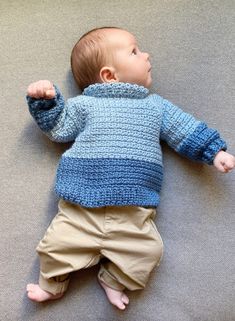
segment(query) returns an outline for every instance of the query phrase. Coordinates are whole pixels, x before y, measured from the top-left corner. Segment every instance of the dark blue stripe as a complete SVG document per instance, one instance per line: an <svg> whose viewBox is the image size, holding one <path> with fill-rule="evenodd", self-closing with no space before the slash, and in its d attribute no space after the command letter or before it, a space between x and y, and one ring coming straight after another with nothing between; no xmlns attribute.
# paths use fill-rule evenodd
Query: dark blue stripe
<svg viewBox="0 0 235 321"><path fill-rule="evenodd" d="M56 191L59 196L74 203L78 203L83 206L91 207L95 207L111 205L123 205L156 206L159 202L159 198L158 194L160 190L162 181L162 167L153 163L143 161L124 159L81 159L62 157L57 172Z"/></svg>
<svg viewBox="0 0 235 321"><path fill-rule="evenodd" d="M56 97L52 99L36 99L28 96L26 97L29 108L29 110L31 114L34 118L41 130L46 131L46 132L51 130L56 124L56 120L59 115L63 109L64 105L64 101L63 97L59 92L56 86L55 87L56 93Z"/></svg>
<svg viewBox="0 0 235 321"><path fill-rule="evenodd" d="M208 128L205 123L200 123L192 134L187 137L179 147L177 151L181 154L193 160L205 162L209 164L212 164L214 157L219 150L226 150L227 147L225 142L220 137L219 133L214 129Z"/></svg>

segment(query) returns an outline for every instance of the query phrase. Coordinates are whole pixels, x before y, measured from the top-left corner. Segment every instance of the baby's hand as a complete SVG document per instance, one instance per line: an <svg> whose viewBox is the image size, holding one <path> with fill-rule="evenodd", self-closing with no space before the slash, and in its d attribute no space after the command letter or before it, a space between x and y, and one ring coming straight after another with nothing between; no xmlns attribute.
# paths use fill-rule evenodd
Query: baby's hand
<svg viewBox="0 0 235 321"><path fill-rule="evenodd" d="M52 83L48 80L41 80L30 84L27 89L27 95L34 98L38 99L42 98L47 99L51 99L55 97L55 89Z"/></svg>
<svg viewBox="0 0 235 321"><path fill-rule="evenodd" d="M213 162L214 166L216 167L218 171L225 173L227 173L231 171L235 166L235 157L232 155L228 153L223 151L219 151L216 155Z"/></svg>

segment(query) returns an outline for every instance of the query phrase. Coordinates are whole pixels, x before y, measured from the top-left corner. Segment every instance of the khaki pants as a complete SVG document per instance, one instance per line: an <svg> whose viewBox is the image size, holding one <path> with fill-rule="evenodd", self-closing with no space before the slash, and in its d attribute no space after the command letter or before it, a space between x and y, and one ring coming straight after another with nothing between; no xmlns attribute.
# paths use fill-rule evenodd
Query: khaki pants
<svg viewBox="0 0 235 321"><path fill-rule="evenodd" d="M152 208L147 208L130 206L118 207L113 206L98 208L85 208L60 200L59 205L59 211L53 220L44 237L38 245L37 250L40 257L40 271L39 284L42 289L54 294L65 292L69 282L69 273L75 271L93 266L99 262L104 256L107 260L102 264L98 275L99 279L110 287L117 290L122 290L126 288L130 290L135 290L144 288L150 273L154 267L160 263L163 251L163 244L160 236L153 221L156 210Z"/></svg>

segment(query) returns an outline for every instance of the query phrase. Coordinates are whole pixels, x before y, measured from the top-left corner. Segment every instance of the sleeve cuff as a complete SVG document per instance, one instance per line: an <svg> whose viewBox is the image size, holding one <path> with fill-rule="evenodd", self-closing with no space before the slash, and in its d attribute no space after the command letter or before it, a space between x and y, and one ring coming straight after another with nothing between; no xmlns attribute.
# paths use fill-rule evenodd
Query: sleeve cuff
<svg viewBox="0 0 235 321"><path fill-rule="evenodd" d="M52 99L37 99L27 96L27 99L30 113L37 123L40 128L44 131L48 131L50 130L55 126L57 117L60 114L64 107L64 101L63 97L56 86L54 86L54 87L56 91L56 96Z"/></svg>
<svg viewBox="0 0 235 321"><path fill-rule="evenodd" d="M225 151L227 150L227 146L225 141L219 138L218 138L210 144L204 152L203 154L202 161L203 161L209 165L212 165L213 163L213 161L217 153L221 150Z"/></svg>
<svg viewBox="0 0 235 321"><path fill-rule="evenodd" d="M179 146L177 150L179 153L193 160L197 161L201 161L212 166L215 155L221 150L227 150L226 142L220 138L219 132L216 129L208 128L205 123L201 122L197 127L194 132L185 139Z"/></svg>
<svg viewBox="0 0 235 321"><path fill-rule="evenodd" d="M50 99L39 99L31 97L27 95L26 98L30 110L34 111L41 110L49 110L56 106L56 102L59 100L61 95L57 86L53 85L55 89L56 94L54 98Z"/></svg>

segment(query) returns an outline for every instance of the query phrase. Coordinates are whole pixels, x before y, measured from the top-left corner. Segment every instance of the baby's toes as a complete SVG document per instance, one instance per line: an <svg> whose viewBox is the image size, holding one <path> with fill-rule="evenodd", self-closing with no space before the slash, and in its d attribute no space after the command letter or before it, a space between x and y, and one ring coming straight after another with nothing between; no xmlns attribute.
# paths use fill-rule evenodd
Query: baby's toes
<svg viewBox="0 0 235 321"><path fill-rule="evenodd" d="M124 304L129 304L129 298L124 294L123 294L121 299Z"/></svg>
<svg viewBox="0 0 235 321"><path fill-rule="evenodd" d="M33 291L35 287L35 285L33 284L28 284L26 288L27 291L30 292L28 291Z"/></svg>

